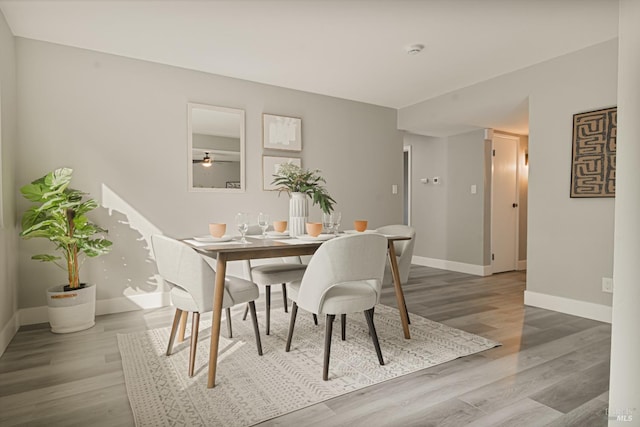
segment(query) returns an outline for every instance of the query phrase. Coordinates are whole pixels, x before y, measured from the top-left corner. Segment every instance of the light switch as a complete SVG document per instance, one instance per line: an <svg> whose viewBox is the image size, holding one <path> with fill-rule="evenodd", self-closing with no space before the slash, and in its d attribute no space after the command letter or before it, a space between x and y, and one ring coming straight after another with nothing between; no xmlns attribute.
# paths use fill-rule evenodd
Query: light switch
<svg viewBox="0 0 640 427"><path fill-rule="evenodd" d="M475 185L471 185L471 194L477 194L477 185L473 184Z"/></svg>
<svg viewBox="0 0 640 427"><path fill-rule="evenodd" d="M398 186L395 184L393 184L392 187L392 194L397 194L398 192Z"/></svg>

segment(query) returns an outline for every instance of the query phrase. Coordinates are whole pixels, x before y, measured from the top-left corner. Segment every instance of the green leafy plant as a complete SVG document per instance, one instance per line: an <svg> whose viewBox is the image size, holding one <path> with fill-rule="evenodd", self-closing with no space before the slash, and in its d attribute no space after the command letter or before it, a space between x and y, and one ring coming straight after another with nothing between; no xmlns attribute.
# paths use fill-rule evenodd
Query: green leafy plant
<svg viewBox="0 0 640 427"><path fill-rule="evenodd" d="M47 262L51 262L68 272L68 289L76 289L80 287L79 276L79 268L85 258L80 258L81 253L92 258L109 252L112 242L104 238L102 234L108 231L88 221L86 213L98 207L97 201L90 199L84 200L86 193L68 187L72 178L72 169L66 168L60 168L24 186L20 190L24 197L34 203L23 215L21 236L26 239L39 237L49 239L63 256L40 254L32 256L32 259ZM64 259L66 265L59 262Z"/></svg>
<svg viewBox="0 0 640 427"><path fill-rule="evenodd" d="M297 192L304 193L312 199L314 205L318 204L324 213L332 213L335 201L329 194L325 187L322 184L326 183L325 179L320 175L321 170L306 170L292 163L286 163L280 165L277 172L274 176L272 184L276 185L279 192L284 191L288 193Z"/></svg>

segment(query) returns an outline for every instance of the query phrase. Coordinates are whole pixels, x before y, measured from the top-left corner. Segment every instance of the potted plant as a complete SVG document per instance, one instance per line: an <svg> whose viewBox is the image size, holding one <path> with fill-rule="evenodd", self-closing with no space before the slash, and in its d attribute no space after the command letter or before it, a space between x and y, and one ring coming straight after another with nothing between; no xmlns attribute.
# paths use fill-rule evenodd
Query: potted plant
<svg viewBox="0 0 640 427"><path fill-rule="evenodd" d="M60 168L24 186L20 190L23 196L34 204L23 215L21 237L26 239L39 237L47 239L53 243L60 256L51 254L39 254L31 257L35 260L53 263L67 272L69 284L56 286L47 290L47 299L49 319L53 332L58 333L74 332L92 327L95 323L95 285L80 283L79 276L80 266L85 259L82 255L89 257L95 257L109 252L112 243L102 235L108 231L89 221L86 214L99 206L94 199L84 199L87 194L69 187L72 177L72 169Z"/></svg>
<svg viewBox="0 0 640 427"><path fill-rule="evenodd" d="M303 235L305 231L305 226L308 216L308 207L307 198L311 198L314 205L318 205L324 213L331 213L333 209L334 200L323 185L326 181L320 174L320 170L310 170L304 169L292 163L287 162L281 165L274 176L272 184L276 185L279 192L286 191L290 196L289 231L291 236Z"/></svg>

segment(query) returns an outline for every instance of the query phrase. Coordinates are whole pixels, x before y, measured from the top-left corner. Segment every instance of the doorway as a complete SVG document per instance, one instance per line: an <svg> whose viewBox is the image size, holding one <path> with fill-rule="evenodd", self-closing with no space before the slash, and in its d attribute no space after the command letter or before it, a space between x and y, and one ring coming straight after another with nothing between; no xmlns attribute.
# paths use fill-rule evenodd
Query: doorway
<svg viewBox="0 0 640 427"><path fill-rule="evenodd" d="M492 141L492 177L491 200L491 257L492 273L497 273L516 270L518 263L519 214L518 163L518 157L520 138L516 136L498 134L494 134Z"/></svg>

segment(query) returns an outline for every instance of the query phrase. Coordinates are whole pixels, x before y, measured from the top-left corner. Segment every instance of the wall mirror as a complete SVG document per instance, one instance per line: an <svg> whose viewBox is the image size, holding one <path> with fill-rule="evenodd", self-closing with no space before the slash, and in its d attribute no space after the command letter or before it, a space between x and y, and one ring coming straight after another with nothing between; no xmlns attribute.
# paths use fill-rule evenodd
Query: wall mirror
<svg viewBox="0 0 640 427"><path fill-rule="evenodd" d="M244 134L245 124L245 111L236 109L199 104L188 103L188 151L189 191L208 191L241 192L245 190L245 138Z"/></svg>

